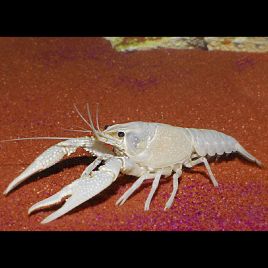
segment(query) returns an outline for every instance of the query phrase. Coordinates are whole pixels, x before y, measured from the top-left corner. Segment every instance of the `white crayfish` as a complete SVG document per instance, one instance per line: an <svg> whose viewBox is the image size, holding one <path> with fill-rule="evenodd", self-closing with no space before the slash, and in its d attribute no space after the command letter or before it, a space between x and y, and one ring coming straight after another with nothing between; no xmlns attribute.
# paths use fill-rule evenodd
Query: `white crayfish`
<svg viewBox="0 0 268 268"><path fill-rule="evenodd" d="M158 186L161 176L169 177L173 172L173 190L170 197L165 206L165 210L171 207L178 188L178 180L182 173L182 167L191 168L201 163L205 165L213 185L217 188L218 184L210 168L207 158L211 156L227 154L237 152L247 159L261 166L261 162L249 153L232 137L213 130L175 127L167 124L146 122L133 122L108 126L104 130L100 130L97 117L97 129L94 127L88 106L87 107L89 122L84 118L75 106L76 111L92 130L94 136L75 138L54 138L65 140L49 148L38 157L16 178L10 184L3 194L7 194L13 189L30 176L57 163L65 156L74 153L79 146L97 158L82 173L81 177L52 196L33 205L29 210L29 214L36 210L66 201L62 207L44 219L41 223L47 223L56 219L93 197L105 189L115 181L120 173L139 177L135 182L117 201L116 205L122 205L138 187L140 187L144 180L153 179L152 187L145 204L144 210L148 210L153 196ZM113 150L108 149L107 144L112 145ZM19 140L32 138L23 138Z"/></svg>

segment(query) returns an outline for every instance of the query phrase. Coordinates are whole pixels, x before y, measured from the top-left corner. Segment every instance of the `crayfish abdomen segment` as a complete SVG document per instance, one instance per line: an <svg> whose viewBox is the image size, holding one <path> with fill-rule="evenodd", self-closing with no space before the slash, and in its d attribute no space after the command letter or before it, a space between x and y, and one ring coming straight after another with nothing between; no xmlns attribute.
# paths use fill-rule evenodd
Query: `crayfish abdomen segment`
<svg viewBox="0 0 268 268"><path fill-rule="evenodd" d="M224 153L231 153L237 151L236 144L239 142L232 137L220 132L214 130L198 129L189 128L186 130L188 130L192 138L194 148L196 152L199 156L207 156L205 155L213 156L216 154L221 155Z"/></svg>

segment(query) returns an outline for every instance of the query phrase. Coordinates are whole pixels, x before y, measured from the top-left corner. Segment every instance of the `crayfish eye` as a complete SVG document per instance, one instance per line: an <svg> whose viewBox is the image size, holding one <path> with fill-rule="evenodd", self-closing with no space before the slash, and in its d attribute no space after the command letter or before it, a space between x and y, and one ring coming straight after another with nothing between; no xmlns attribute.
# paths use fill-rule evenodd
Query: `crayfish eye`
<svg viewBox="0 0 268 268"><path fill-rule="evenodd" d="M118 137L124 137L125 135L125 133L120 131L118 133Z"/></svg>

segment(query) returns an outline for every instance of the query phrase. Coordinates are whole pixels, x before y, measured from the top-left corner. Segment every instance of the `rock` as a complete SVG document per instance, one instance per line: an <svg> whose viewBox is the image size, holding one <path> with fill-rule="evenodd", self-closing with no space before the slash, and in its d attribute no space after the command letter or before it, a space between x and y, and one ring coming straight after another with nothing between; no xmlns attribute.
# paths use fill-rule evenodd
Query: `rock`
<svg viewBox="0 0 268 268"><path fill-rule="evenodd" d="M110 41L113 48L118 51L122 52L140 50L147 50L159 48L182 49L195 49L216 50L244 52L268 52L268 37L105 37L106 40Z"/></svg>

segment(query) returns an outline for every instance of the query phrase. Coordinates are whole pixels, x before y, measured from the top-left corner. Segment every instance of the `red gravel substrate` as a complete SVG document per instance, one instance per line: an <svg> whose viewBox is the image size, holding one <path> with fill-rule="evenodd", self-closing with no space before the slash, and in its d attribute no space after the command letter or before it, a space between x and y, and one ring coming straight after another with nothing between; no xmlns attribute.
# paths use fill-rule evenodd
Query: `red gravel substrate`
<svg viewBox="0 0 268 268"><path fill-rule="evenodd" d="M0 115L1 126L0 139L39 136L76 136L75 132L65 133L62 128L87 127L73 110L74 103L85 112L84 104L88 102L94 110L98 102L100 105L100 117L101 125L141 120L161 122L185 127L206 128L222 131L238 139L245 148L265 164L268 150L268 54L254 54L227 52L185 51L162 49L144 52L119 53L114 51L106 40L98 38L0 38ZM55 193L78 177L89 162L84 151L79 149L69 160L64 160L54 167L31 178L6 197L0 194L0 230L268 230L268 191L267 168L261 169L254 165L237 157L231 157L210 165L220 185L218 189L214 188L206 175L205 166L198 166L192 171L185 171L180 181L179 190L172 208L165 212L163 208L172 190L172 178L162 180L148 213L143 210L145 200L150 190L151 182L146 182L122 207L116 207L115 202L132 184L136 178L125 176L121 177L108 189L61 218L47 225L41 225L40 221L57 208L37 212L30 216L26 215L28 208L35 203ZM1 192L38 155L56 141L21 141L19 142L0 143Z"/></svg>

